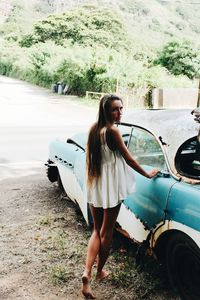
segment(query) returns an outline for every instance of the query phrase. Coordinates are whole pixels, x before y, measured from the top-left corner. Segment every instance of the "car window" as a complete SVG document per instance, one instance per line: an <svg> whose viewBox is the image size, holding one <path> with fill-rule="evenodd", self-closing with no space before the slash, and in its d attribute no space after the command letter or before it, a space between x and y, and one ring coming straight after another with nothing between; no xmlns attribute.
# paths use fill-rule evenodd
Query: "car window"
<svg viewBox="0 0 200 300"><path fill-rule="evenodd" d="M140 128L134 127L133 128L128 147L130 151L133 156L140 164L158 168L162 170L166 170L166 164L163 152L159 143L153 135L147 131L144 130Z"/></svg>
<svg viewBox="0 0 200 300"><path fill-rule="evenodd" d="M176 155L175 160L175 165L178 172L182 175L187 177L199 179L200 177L200 142L199 142L197 137L194 137L184 142L179 148Z"/></svg>
<svg viewBox="0 0 200 300"><path fill-rule="evenodd" d="M127 147L129 142L132 129L132 126L122 125L121 124L119 125L118 126L119 129L125 144L126 144Z"/></svg>

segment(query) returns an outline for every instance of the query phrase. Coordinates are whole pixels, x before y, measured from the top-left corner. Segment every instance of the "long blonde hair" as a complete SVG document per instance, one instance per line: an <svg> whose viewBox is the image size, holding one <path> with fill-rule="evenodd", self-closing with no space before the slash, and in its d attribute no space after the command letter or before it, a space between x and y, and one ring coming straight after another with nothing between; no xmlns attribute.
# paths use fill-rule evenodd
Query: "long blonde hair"
<svg viewBox="0 0 200 300"><path fill-rule="evenodd" d="M120 100L123 103L122 99L116 95L112 94L106 94L101 98L99 106L98 118L96 123L90 128L87 144L86 158L87 172L87 182L89 186L92 184L94 178L97 179L100 177L101 173L101 163L102 159L101 152L101 147L100 132L102 128L106 126L110 119L109 112L110 107L112 102L116 100Z"/></svg>

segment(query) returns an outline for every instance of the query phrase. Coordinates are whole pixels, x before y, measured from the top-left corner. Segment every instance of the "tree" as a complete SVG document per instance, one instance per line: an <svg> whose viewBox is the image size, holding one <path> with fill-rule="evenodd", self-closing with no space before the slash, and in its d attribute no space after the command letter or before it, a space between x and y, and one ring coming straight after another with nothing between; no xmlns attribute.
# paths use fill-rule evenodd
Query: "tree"
<svg viewBox="0 0 200 300"><path fill-rule="evenodd" d="M158 59L154 60L154 64L159 64L167 68L172 74L177 75L185 75L191 79L198 78L200 77L200 49L196 49L188 42L181 43L179 42L173 41L175 42L170 42L166 45L165 45L163 49L160 53Z"/></svg>
<svg viewBox="0 0 200 300"><path fill-rule="evenodd" d="M113 48L119 50L119 48L129 50L131 45L128 41L128 34L121 18L116 14L105 8L99 8L96 6L89 5L71 10L61 14L53 14L35 24L32 33L27 35L23 35L19 43L21 47L30 47L35 44L40 42L44 43L48 40L54 41L58 45L64 45L67 40L69 44L74 44L86 46L97 47L101 46L108 48Z"/></svg>

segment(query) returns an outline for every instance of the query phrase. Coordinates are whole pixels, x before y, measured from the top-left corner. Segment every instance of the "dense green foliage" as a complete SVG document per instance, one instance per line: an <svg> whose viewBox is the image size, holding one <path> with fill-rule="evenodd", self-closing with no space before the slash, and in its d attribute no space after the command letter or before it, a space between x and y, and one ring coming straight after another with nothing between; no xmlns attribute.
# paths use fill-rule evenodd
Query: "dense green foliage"
<svg viewBox="0 0 200 300"><path fill-rule="evenodd" d="M63 45L65 40L67 40L73 44L77 43L86 46L97 46L99 45L111 48L127 47L127 34L123 27L122 21L119 20L119 16L107 10L98 8L94 6L91 6L73 10L67 13L56 15L51 15L45 19L34 24L33 34L25 35L20 42L21 46L29 47L36 43L51 40L60 45Z"/></svg>
<svg viewBox="0 0 200 300"><path fill-rule="evenodd" d="M160 64L168 69L171 73L175 75L179 75L183 74L187 76L191 79L198 78L200 77L200 49L195 49L194 45L192 45L188 43L170 42L164 47L155 63Z"/></svg>
<svg viewBox="0 0 200 300"><path fill-rule="evenodd" d="M194 82L190 80L199 74L199 57L190 45L194 44L198 31L199 18L198 12L193 12L193 29L188 22L188 18L192 18L191 10L179 5L171 6L156 0L143 1L121 0L111 1L107 4L99 0L99 6L89 5L76 6L76 0L60 1L61 8L55 0L38 1L32 0L30 2L14 0L9 0L10 2L14 1L15 5L5 22L0 27L0 74L16 77L37 84L48 87L57 82L61 82L69 86L69 93L84 95L86 91L107 92L113 92L118 91L125 94L130 94L132 98L139 99L148 98L153 87L185 87L194 86ZM188 43L181 43L182 37L189 32Z"/></svg>

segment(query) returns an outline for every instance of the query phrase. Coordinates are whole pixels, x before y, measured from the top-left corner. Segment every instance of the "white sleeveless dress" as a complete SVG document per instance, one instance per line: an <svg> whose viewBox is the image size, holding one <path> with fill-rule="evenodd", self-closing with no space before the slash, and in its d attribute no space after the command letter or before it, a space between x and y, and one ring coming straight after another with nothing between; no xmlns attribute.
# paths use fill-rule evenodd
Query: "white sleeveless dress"
<svg viewBox="0 0 200 300"><path fill-rule="evenodd" d="M127 196L135 191L135 183L134 170L129 166L127 164L124 159L118 151L112 151L108 146L106 142L106 127L103 130L103 142L101 146L102 161L101 170L101 175L97 180L93 180L91 187L88 187L87 192L87 201L95 207L100 207L105 209L114 207L121 203Z"/></svg>

